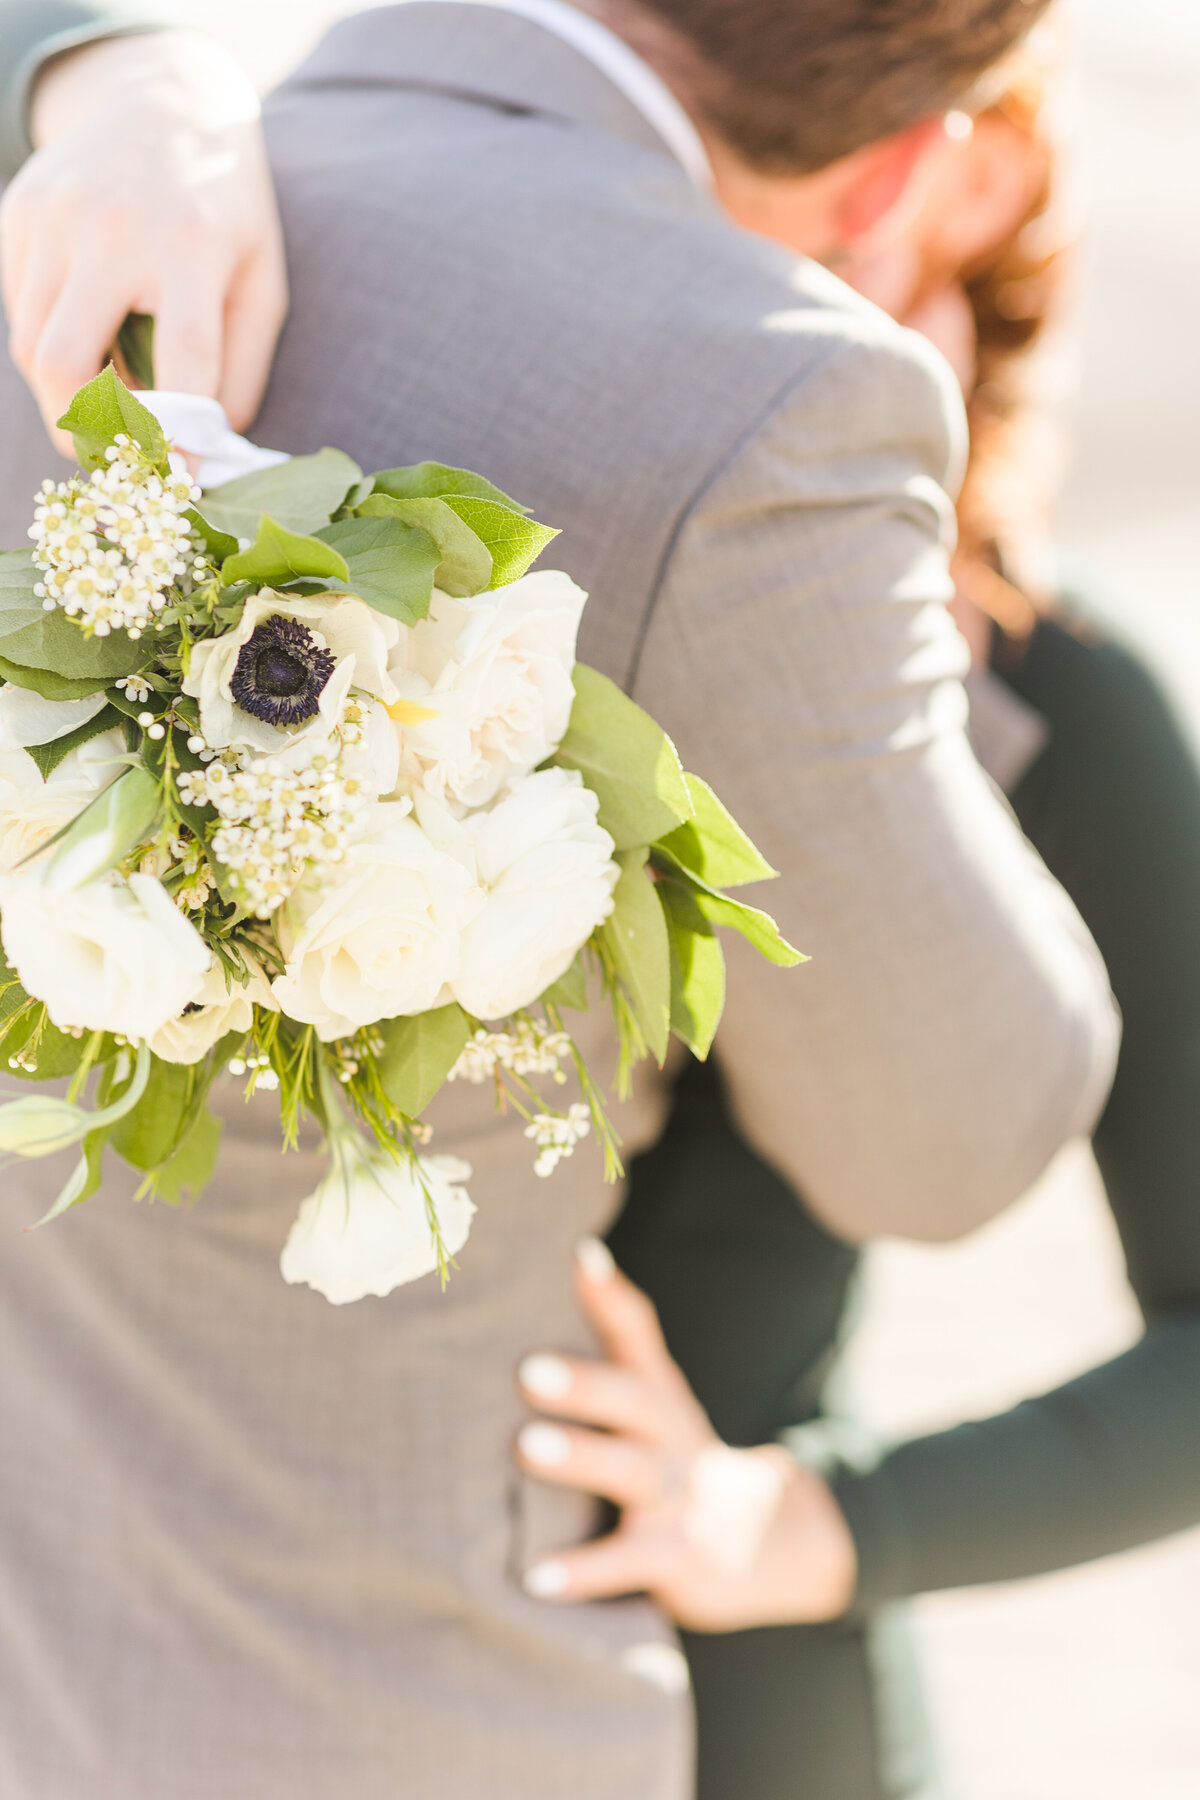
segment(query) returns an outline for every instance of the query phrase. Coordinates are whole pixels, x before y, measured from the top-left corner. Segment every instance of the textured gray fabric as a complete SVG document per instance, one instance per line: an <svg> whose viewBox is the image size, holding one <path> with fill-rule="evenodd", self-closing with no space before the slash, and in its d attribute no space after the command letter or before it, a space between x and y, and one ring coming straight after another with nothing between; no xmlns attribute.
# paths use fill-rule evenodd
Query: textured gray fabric
<svg viewBox="0 0 1200 1800"><path fill-rule="evenodd" d="M488 11L412 4L347 21L271 104L269 128L292 260L293 308L257 437L296 452L336 442L372 468L428 456L476 466L565 529L554 556L592 591L581 651L656 712L785 873L768 900L814 964L791 975L760 969L734 947L722 1056L749 1131L839 1228L939 1235L968 1227L1014 1197L1066 1137L1090 1126L1110 1074L1116 1027L1100 963L1076 916L1025 847L964 746L961 646L943 611L949 505L940 487L961 455L961 410L940 362L821 272L723 222L599 73L536 26ZM275 1257L315 1165L279 1162L269 1117L237 1119L215 1188L190 1218L132 1208L121 1183L50 1231L0 1241L0 1390L7 1461L0 1482L0 1789L23 1800L683 1800L688 1784L687 1706L646 1677L672 1669L662 1626L641 1603L559 1611L524 1600L512 1577L522 1560L583 1530L588 1510L509 1476L513 1362L534 1344L583 1341L568 1298L569 1244L615 1204L585 1150L550 1183L535 1182L518 1125L494 1120L482 1093L455 1088L437 1105L437 1143L473 1161L480 1220L447 1296L430 1283L340 1312L279 1284ZM19 542L34 484L54 463L15 375L0 368L0 541ZM36 1217L60 1171L5 1175L8 1224ZM623 1123L631 1146L652 1136L662 1116L661 1082L648 1076ZM609 1047L599 1020L585 1028L601 1065Z"/></svg>

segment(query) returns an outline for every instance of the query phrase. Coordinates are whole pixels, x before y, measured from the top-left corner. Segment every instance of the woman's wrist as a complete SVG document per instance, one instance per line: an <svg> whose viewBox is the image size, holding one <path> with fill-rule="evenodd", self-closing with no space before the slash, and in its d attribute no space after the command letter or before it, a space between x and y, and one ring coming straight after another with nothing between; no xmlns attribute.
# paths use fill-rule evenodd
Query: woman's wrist
<svg viewBox="0 0 1200 1800"><path fill-rule="evenodd" d="M32 142L39 148L87 124L90 119L131 106L137 111L179 112L188 115L190 126L215 134L256 123L261 112L258 94L242 68L226 50L201 34L163 29L89 42L52 58L39 72L30 95L29 125Z"/></svg>
<svg viewBox="0 0 1200 1800"><path fill-rule="evenodd" d="M787 1478L778 1514L763 1551L775 1564L784 1622L818 1623L841 1618L853 1604L858 1580L858 1561L855 1541L847 1521L829 1485L811 1469L795 1462L781 1446L768 1446L757 1454L787 1462Z"/></svg>

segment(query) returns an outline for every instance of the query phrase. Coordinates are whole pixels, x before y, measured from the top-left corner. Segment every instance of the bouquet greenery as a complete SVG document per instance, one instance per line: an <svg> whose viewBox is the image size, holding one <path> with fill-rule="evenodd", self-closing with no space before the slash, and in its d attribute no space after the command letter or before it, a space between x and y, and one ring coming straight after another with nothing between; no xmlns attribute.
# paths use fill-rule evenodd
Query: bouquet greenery
<svg viewBox="0 0 1200 1800"><path fill-rule="evenodd" d="M29 549L0 557L0 1043L14 1077L70 1085L0 1106L0 1153L31 1158L75 1147L79 1158L48 1220L98 1191L106 1146L146 1177L140 1191L176 1203L201 1191L214 1171L220 1130L207 1098L224 1071L278 1095L284 1149L308 1113L324 1128L332 1172L305 1204L283 1255L283 1273L342 1301L448 1267L470 1231L469 1170L454 1158L428 1153L422 1114L446 1080L484 1081L523 1122L543 1176L594 1131L611 1178L620 1173L617 1139L566 1020L602 994L621 1046L619 1086L642 1055L664 1059L671 1030L705 1057L724 1005L724 962L714 927L732 927L779 965L800 961L768 917L725 891L773 873L706 785L684 772L665 733L608 679L574 660L583 593L561 572L528 572L554 534L482 477L432 462L366 475L339 450L279 460L201 492L150 411L109 369L79 393L67 415L82 473L40 493ZM571 1072L579 1098L562 1107L544 1096Z"/></svg>

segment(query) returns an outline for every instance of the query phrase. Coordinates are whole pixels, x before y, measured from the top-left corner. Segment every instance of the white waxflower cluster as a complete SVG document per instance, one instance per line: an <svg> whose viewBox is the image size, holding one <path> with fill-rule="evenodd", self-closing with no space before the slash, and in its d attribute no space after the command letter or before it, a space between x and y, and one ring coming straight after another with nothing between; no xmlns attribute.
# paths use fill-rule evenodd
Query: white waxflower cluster
<svg viewBox="0 0 1200 1800"><path fill-rule="evenodd" d="M202 910L214 892L215 883L201 842L189 834L185 837L175 837L170 840L169 849L174 866L183 870L183 880L172 890L172 896L178 906L185 912Z"/></svg>
<svg viewBox="0 0 1200 1800"><path fill-rule="evenodd" d="M572 1155L577 1144L589 1134L591 1126L590 1110L585 1104L575 1103L570 1106L565 1116L543 1113L535 1114L524 1135L536 1144L539 1152L534 1165L535 1175L547 1177L554 1172L560 1160Z"/></svg>
<svg viewBox="0 0 1200 1800"><path fill-rule="evenodd" d="M477 1030L464 1049L447 1078L451 1082L461 1078L477 1086L493 1079L498 1066L520 1076L550 1075L559 1085L567 1080L560 1063L571 1055L571 1040L565 1032L548 1032L534 1020L520 1019L512 1033L499 1033Z"/></svg>
<svg viewBox="0 0 1200 1800"><path fill-rule="evenodd" d="M161 882L174 871L182 870L183 879L171 889L171 896L178 908L185 913L202 910L215 890L215 881L205 855L203 844L190 834L170 838L166 847L155 847L145 853L139 863L139 872Z"/></svg>
<svg viewBox="0 0 1200 1800"><path fill-rule="evenodd" d="M169 588L206 565L196 555L190 524L183 515L201 496L187 474L161 477L127 436L121 436L107 452L108 466L64 483L44 482L30 535L35 544L34 561L45 577L34 590L48 611L60 608L96 637L121 628L137 639L167 606Z"/></svg>
<svg viewBox="0 0 1200 1800"><path fill-rule="evenodd" d="M321 880L345 859L347 846L359 832L369 798L360 781L345 774L337 745L321 740L298 748L287 758L256 756L247 750L229 749L200 769L179 774L179 795L185 805L213 805L221 821L211 840L212 854L231 871L253 916L268 920L304 880Z"/></svg>

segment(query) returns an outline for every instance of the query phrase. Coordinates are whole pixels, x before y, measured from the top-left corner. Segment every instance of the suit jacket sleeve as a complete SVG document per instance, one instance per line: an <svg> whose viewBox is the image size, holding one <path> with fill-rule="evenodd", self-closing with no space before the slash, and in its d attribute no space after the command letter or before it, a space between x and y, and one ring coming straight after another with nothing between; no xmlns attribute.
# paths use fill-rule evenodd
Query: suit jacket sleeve
<svg viewBox="0 0 1200 1800"><path fill-rule="evenodd" d="M101 39L167 27L173 22L162 6L138 5L135 0L115 0L109 4L94 4L89 0L0 0L0 182L10 179L32 152L29 130L29 104L37 74L50 58Z"/></svg>
<svg viewBox="0 0 1200 1800"><path fill-rule="evenodd" d="M973 759L964 735L966 650L946 610L953 511L943 487L954 459L957 402L936 359L909 334L866 319L851 326L716 473L680 526L647 627L634 693L674 737L685 765L708 779L782 875L746 897L766 906L812 963L787 973L762 963L738 938L728 942L730 991L717 1045L741 1127L833 1229L854 1239L882 1233L941 1240L972 1229L1022 1194L1066 1141L1092 1128L1112 1080L1120 1028L1102 961L1077 912L1019 832L1007 805Z"/></svg>

